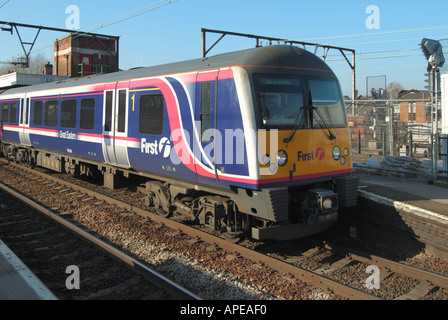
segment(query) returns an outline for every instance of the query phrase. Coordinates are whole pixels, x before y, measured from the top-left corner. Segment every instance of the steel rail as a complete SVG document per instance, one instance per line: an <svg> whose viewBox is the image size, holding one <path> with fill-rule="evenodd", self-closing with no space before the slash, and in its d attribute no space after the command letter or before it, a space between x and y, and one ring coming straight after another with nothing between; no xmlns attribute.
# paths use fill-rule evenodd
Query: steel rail
<svg viewBox="0 0 448 320"><path fill-rule="evenodd" d="M391 260L357 250L347 248L334 244L326 243L324 248L341 255L344 255L353 260L369 264L377 265L378 267L387 268L392 272L408 276L421 282L428 281L432 283L433 285L441 288L448 289L448 277L437 274L424 270L410 266Z"/></svg>
<svg viewBox="0 0 448 320"><path fill-rule="evenodd" d="M175 298L183 300L202 300L200 297L179 285L169 279L146 266L133 258L76 226L65 219L47 209L30 199L16 191L1 183L0 184L0 188L31 207L44 214L69 230L79 235L91 243L95 244L99 248L114 256L117 259L125 263L133 269L149 279L152 284L164 289Z"/></svg>
<svg viewBox="0 0 448 320"><path fill-rule="evenodd" d="M128 210L148 218L157 223L166 225L168 227L186 234L193 238L199 238L207 243L214 244L230 252L238 252L243 257L256 263L261 263L281 273L292 275L300 280L324 290L330 289L337 295L347 299L360 300L383 300L373 295L337 282L324 276L284 262L247 248L232 243L228 241L194 228L188 226L173 220L164 218L156 214L121 201L109 197L94 191L48 175L29 168L18 165L16 165L22 169L41 176L47 179L55 181L67 187L86 194Z"/></svg>

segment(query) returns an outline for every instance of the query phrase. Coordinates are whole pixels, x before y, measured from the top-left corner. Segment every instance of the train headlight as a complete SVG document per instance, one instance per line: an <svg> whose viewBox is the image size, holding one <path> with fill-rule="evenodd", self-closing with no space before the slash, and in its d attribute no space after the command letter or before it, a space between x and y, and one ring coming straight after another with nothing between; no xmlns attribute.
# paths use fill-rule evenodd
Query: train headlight
<svg viewBox="0 0 448 320"><path fill-rule="evenodd" d="M265 154L262 158L262 164L264 165L268 165L270 162L270 156L267 154Z"/></svg>
<svg viewBox="0 0 448 320"><path fill-rule="evenodd" d="M345 157L348 157L349 155L349 150L350 149L346 148L345 147L344 152Z"/></svg>
<svg viewBox="0 0 448 320"><path fill-rule="evenodd" d="M288 160L288 155L286 151L282 150L280 150L277 154L276 159L279 166L285 166L287 164Z"/></svg>
<svg viewBox="0 0 448 320"><path fill-rule="evenodd" d="M341 156L341 149L337 146L336 145L333 149L332 153L333 155L334 160L339 160Z"/></svg>

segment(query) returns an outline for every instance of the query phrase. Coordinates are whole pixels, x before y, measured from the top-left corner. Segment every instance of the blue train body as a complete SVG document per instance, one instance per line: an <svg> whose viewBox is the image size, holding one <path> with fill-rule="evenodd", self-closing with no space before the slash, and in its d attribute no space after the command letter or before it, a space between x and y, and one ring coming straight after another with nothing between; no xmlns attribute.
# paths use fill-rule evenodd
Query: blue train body
<svg viewBox="0 0 448 320"><path fill-rule="evenodd" d="M122 172L127 176L134 174L147 178L148 202L162 214L181 210L215 229L225 229L232 234L240 233L242 229L258 229L251 234L256 238L290 238L320 231L334 222L334 210L329 214L320 213L308 231L304 231L302 222L311 223L301 218L301 229L288 229L286 237L278 224L296 222L291 217L292 198L299 198L304 201L299 194L307 194L311 185L333 183L336 178L350 179L352 172L351 163L325 159L331 166L323 165L324 161L305 167L306 172L299 172L300 159L292 160L292 154L303 148L319 148L321 155L334 153L335 143L324 138L326 128L304 128L309 138L289 144L283 142L297 127L280 125L276 128L268 126L258 99L265 99L266 93L256 91L257 87L271 84L275 92L281 89L284 93L268 93L279 101L287 99L290 90L309 90L311 83L302 89L297 84L316 78L336 84L336 118L343 119L331 128L343 132L337 135L338 147L346 153L342 158L349 160L346 115L336 77L320 59L303 50L286 46L253 49L204 59L41 85L8 90L0 94L1 150L5 156L28 165L39 165L58 171L78 172L97 167L106 174ZM289 163L283 164L274 156L280 147L291 153ZM270 139L264 148L260 147L261 136L267 131ZM260 73L271 80L257 84ZM231 215L239 217L230 223ZM280 231L263 233L267 229ZM332 189L329 198L336 196ZM316 207L311 210L325 211Z"/></svg>

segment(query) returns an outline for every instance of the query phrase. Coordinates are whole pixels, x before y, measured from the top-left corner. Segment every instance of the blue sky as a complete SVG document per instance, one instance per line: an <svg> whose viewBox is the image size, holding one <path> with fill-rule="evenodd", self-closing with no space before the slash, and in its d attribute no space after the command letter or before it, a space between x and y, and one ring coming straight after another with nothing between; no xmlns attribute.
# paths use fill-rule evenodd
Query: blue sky
<svg viewBox="0 0 448 320"><path fill-rule="evenodd" d="M374 0L327 0L313 1L291 0L184 0L170 1L152 0L148 1L134 0L123 2L100 0L91 1L83 0L0 0L0 20L62 28L66 28L67 13L66 8L72 4L80 9L80 30L120 36L120 68L125 69L140 66L148 66L201 57L201 28L215 29L327 44L355 49L357 57L357 88L360 94L365 94L367 77L371 86L383 87L385 82L399 82L407 89L424 89L427 63L419 45L422 38L448 39L448 0L422 1ZM351 96L351 69L337 51L330 51L327 62L339 77L344 93ZM20 55L22 51L16 35L12 36L7 32L0 32L0 62ZM52 61L53 40L65 35L57 32L41 31L32 54L42 53ZM255 44L252 40L227 37L209 55L248 48ZM372 16L373 12L365 13L369 5L375 5L378 9L378 14L372 22L378 22L378 29L367 28L366 23ZM32 30L20 29L24 41L32 41L36 32ZM128 14L142 8L150 11L132 18ZM217 36L209 35L209 43L214 42ZM445 56L448 61L448 53L445 47ZM130 18L116 23L121 18ZM448 46L448 41L443 42Z"/></svg>

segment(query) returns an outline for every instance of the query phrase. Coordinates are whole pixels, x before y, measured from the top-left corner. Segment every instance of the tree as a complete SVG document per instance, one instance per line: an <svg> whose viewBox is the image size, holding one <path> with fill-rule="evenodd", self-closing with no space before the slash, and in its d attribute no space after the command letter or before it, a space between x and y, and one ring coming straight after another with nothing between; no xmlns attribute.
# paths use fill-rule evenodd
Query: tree
<svg viewBox="0 0 448 320"><path fill-rule="evenodd" d="M41 74L44 67L51 60L46 57L41 52L30 57L29 66L28 68L21 68L11 63L5 63L2 65L0 65L0 75L2 75L13 72L23 73L30 74ZM15 61L18 59L14 57L9 60L11 61Z"/></svg>
<svg viewBox="0 0 448 320"><path fill-rule="evenodd" d="M398 94L405 88L398 82L390 82L387 87L387 94L388 98L392 99L396 99L398 98Z"/></svg>

